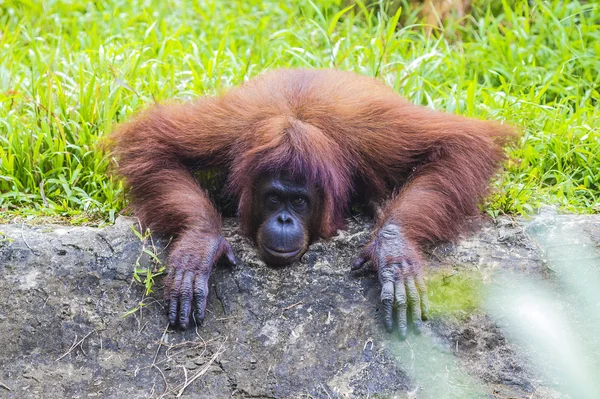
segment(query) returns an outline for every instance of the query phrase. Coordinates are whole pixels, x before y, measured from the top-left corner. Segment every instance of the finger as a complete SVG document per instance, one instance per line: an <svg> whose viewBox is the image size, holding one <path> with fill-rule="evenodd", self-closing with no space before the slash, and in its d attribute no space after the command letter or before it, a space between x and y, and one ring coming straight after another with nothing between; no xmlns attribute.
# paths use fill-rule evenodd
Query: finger
<svg viewBox="0 0 600 399"><path fill-rule="evenodd" d="M421 312L422 320L427 320L427 316L429 311L429 302L427 294L427 288L423 278L422 274L419 274L416 278L416 282L417 288L419 292L421 301Z"/></svg>
<svg viewBox="0 0 600 399"><path fill-rule="evenodd" d="M197 325L200 325L203 320L205 316L205 312L206 304L208 293L208 277L201 275L197 275L194 284L193 294L194 298L195 308L194 316Z"/></svg>
<svg viewBox="0 0 600 399"><path fill-rule="evenodd" d="M413 276L406 278L405 283L408 302L409 307L411 314L413 324L415 333L420 334L421 332L422 321L421 314L421 305L420 296L416 286Z"/></svg>
<svg viewBox="0 0 600 399"><path fill-rule="evenodd" d="M383 310L384 324L387 332L391 332L393 327L393 318L392 313L394 293L394 286L392 281L385 281L382 286L381 297L381 301L383 305Z"/></svg>
<svg viewBox="0 0 600 399"><path fill-rule="evenodd" d="M221 247L221 254L226 256L227 259L229 263L233 266L235 266L237 262L232 248L228 241L226 239L222 238Z"/></svg>
<svg viewBox="0 0 600 399"><path fill-rule="evenodd" d="M170 283L169 304L169 322L171 327L175 327L177 324L177 315L179 300L180 288L183 277L183 270L179 269L175 269L170 272L170 274L174 273L174 276Z"/></svg>
<svg viewBox="0 0 600 399"><path fill-rule="evenodd" d="M179 325L181 329L186 329L189 323L189 319L191 311L191 306L193 293L192 292L194 276L194 272L190 270L184 271L184 273L180 289L180 296L179 300L180 304L179 309Z"/></svg>
<svg viewBox="0 0 600 399"><path fill-rule="evenodd" d="M396 304L396 316L398 323L398 333L401 339L405 339L407 335L407 305L406 292L405 285L403 279L400 279L394 283L394 296Z"/></svg>
<svg viewBox="0 0 600 399"><path fill-rule="evenodd" d="M353 271L361 269L367 262L369 260L365 257L360 256L356 261L354 261L351 267L352 272Z"/></svg>
<svg viewBox="0 0 600 399"><path fill-rule="evenodd" d="M351 270L356 271L354 270L358 270L361 268L371 259L372 248L372 244L373 243L369 244L361 250L359 257L354 261L352 267L351 265Z"/></svg>

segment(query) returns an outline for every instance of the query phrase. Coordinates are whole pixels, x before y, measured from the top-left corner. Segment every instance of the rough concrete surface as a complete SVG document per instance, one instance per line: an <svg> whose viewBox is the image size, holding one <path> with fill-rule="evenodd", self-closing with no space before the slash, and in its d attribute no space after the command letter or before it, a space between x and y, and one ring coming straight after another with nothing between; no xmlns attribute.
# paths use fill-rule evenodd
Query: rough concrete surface
<svg viewBox="0 0 600 399"><path fill-rule="evenodd" d="M213 272L207 316L203 327L182 332L168 330L162 299L162 277L156 278L155 292L145 299L143 310L122 317L142 300L144 287L131 279L136 259L143 266L155 267L150 257L143 254L144 248L164 259L168 241L143 242L132 232L133 219L119 218L114 226L103 228L56 226L0 225L0 397L14 398L167 397L220 398L377 398L491 397L498 398L566 397L529 366L529 358L514 347L498 323L480 310L459 319L440 317L427 321L424 334L401 343L386 333L379 317L379 287L374 272L349 273L350 262L369 237L371 225L365 220L350 220L349 229L327 242L315 242L301 262L284 268L270 268L260 261L250 242L240 235L236 220L227 220L223 233L231 243L238 259L237 267L218 265ZM544 243L533 241L527 229L561 229L565 226L575 230L573 245L598 245L600 238L600 216L557 215L551 212L526 223L506 218L473 221L474 231L458 243L441 245L428 251L429 271L449 269L454 274L477 270L484 280L500 269L551 279L546 263L548 253ZM495 284L491 276L485 284ZM437 385L443 393L430 388Z"/></svg>

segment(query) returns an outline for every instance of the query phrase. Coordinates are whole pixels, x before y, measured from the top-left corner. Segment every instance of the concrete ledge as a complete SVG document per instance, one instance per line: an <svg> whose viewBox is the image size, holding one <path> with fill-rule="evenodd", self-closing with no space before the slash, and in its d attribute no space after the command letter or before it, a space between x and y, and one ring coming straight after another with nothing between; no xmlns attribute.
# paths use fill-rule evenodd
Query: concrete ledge
<svg viewBox="0 0 600 399"><path fill-rule="evenodd" d="M161 277L142 311L121 317L141 300L144 287L132 281L133 266L142 253L142 243L132 230L133 219L120 218L114 226L101 229L84 227L0 225L0 388L0 396L9 398L70 397L153 397L242 398L466 397L527 397L563 397L528 366L528 358L515 349L496 322L483 312L475 312L460 320L441 317L428 322L425 334L402 343L386 334L379 319L379 288L374 274L353 275L348 271L352 259L369 236L370 226L367 221L350 221L349 229L328 242L316 242L300 263L284 268L269 268L262 263L248 240L239 235L236 220L226 220L224 234L232 244L240 264L235 268L218 266L213 273L207 318L203 328L169 332L162 302ZM557 215L550 212L526 224L502 218L497 223L474 221L477 231L456 245L448 244L430 250L430 270L479 271L484 280L499 270L512 270L523 275L546 276L547 243L530 238L529 231L574 231L570 245L597 245L600 241L600 216ZM154 243L160 253L169 243L161 240ZM151 263L146 255L141 257L142 266ZM418 371L420 362L427 370L424 374Z"/></svg>

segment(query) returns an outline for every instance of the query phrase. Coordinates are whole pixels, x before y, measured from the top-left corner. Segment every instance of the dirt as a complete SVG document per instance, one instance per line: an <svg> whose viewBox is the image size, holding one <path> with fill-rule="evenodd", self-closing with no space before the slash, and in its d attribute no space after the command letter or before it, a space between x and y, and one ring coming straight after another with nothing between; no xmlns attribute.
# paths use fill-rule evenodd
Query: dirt
<svg viewBox="0 0 600 399"><path fill-rule="evenodd" d="M459 313L438 311L426 324L423 336L411 336L403 343L385 332L380 317L378 282L373 272L349 273L350 262L369 237L371 226L367 220L349 220L349 228L328 242L315 242L301 262L284 268L270 268L261 261L249 241L239 234L237 220L226 220L224 231L238 258L238 267L218 265L213 272L207 317L203 326L185 331L168 330L162 297L162 276L157 277L151 294L146 298L143 284L133 281L133 266L159 268L144 251L155 253L164 261L169 240L142 240L133 233L134 219L119 218L114 226L102 228L56 226L0 225L0 397L12 398L169 397L220 398L417 398L500 398L569 398L554 381L550 381L532 364L531 357L504 332L502 320L490 315L483 304ZM473 219L473 232L456 244L446 244L428 249L430 279L476 274L484 287L494 286L499 270L552 281L554 275L548 266L548 243L535 234L568 226L594 250L600 241L600 216L559 215L550 211L530 221ZM144 306L132 313L142 300Z"/></svg>

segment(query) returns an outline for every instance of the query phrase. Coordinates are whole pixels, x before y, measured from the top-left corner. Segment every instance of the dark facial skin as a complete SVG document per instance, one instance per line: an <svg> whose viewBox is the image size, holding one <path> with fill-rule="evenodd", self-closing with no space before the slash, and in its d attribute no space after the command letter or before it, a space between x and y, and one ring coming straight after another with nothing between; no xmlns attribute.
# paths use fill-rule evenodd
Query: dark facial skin
<svg viewBox="0 0 600 399"><path fill-rule="evenodd" d="M315 213L318 209L318 196L315 189L301 180L278 176L268 176L259 180L254 193L255 215L259 226L256 233L256 240L259 252L266 263L272 265L283 265L291 263L299 259L306 251L310 242L310 234L311 222Z"/></svg>

